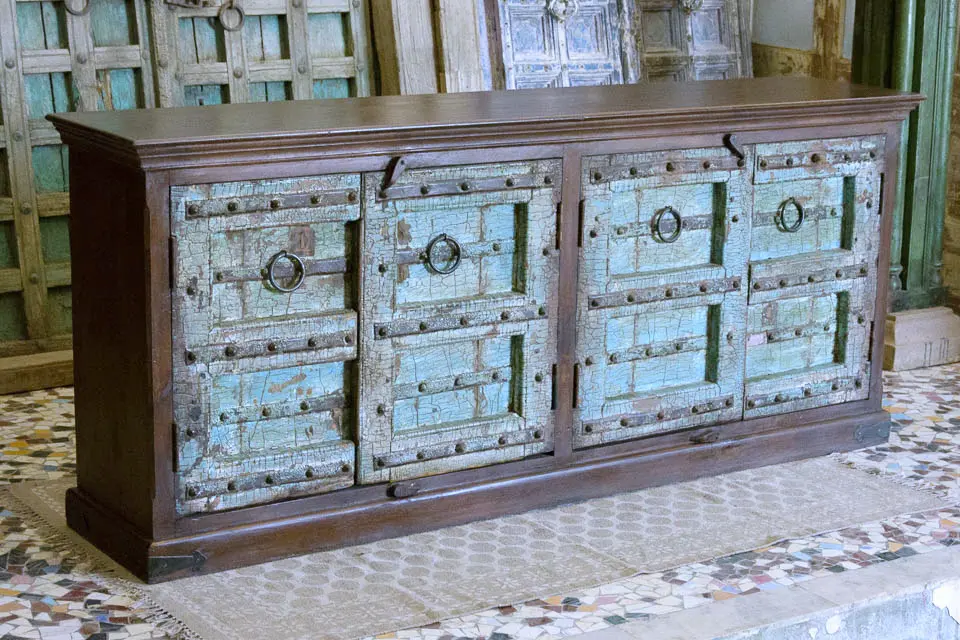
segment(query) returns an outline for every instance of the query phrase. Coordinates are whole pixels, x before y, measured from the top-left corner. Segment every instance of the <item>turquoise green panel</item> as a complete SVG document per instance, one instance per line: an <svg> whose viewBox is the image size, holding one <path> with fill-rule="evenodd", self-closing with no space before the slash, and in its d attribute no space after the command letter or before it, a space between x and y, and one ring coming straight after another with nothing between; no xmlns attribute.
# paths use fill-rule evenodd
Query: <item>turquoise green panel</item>
<svg viewBox="0 0 960 640"><path fill-rule="evenodd" d="M325 79L315 81L313 87L313 97L317 99L342 98L351 97L352 93L351 86L351 82L347 79Z"/></svg>
<svg viewBox="0 0 960 640"><path fill-rule="evenodd" d="M43 259L45 263L62 262L67 262L70 258L69 233L69 217L64 216L60 217L41 218L39 222Z"/></svg>
<svg viewBox="0 0 960 640"><path fill-rule="evenodd" d="M227 85L189 85L184 87L184 102L186 106L197 106L223 104L229 102L229 91Z"/></svg>
<svg viewBox="0 0 960 640"><path fill-rule="evenodd" d="M7 268L15 268L19 266L17 254L17 241L13 222L0 222L0 269Z"/></svg>
<svg viewBox="0 0 960 640"><path fill-rule="evenodd" d="M219 27L216 18L181 18L179 25L180 35L179 39L181 60L185 63L226 62L226 48L223 33L223 29Z"/></svg>
<svg viewBox="0 0 960 640"><path fill-rule="evenodd" d="M18 340L25 340L29 338L26 328L26 320L21 293L15 293L0 294L0 342Z"/></svg>
<svg viewBox="0 0 960 640"><path fill-rule="evenodd" d="M38 193L59 192L66 192L69 186L68 175L69 166L67 148L62 145L45 145L33 147L32 160L34 171L35 187Z"/></svg>
<svg viewBox="0 0 960 640"><path fill-rule="evenodd" d="M66 49L68 45L65 10L62 2L18 2L17 7L17 21L21 48L25 50Z"/></svg>
<svg viewBox="0 0 960 640"><path fill-rule="evenodd" d="M76 97L70 74L57 72L48 74L30 74L24 75L24 87L28 110L28 118L33 119L42 119L50 113L73 111L76 106Z"/></svg>
<svg viewBox="0 0 960 640"><path fill-rule="evenodd" d="M269 82L267 83L250 83L249 90L250 102L268 102L289 100L292 99L292 84L288 82Z"/></svg>
<svg viewBox="0 0 960 640"><path fill-rule="evenodd" d="M289 39L286 20L284 16L270 15L247 17L244 28L244 41L248 61L255 62L276 61L290 58L289 49Z"/></svg>
<svg viewBox="0 0 960 640"><path fill-rule="evenodd" d="M352 48L349 38L350 29L347 14L333 13L323 13L321 14L310 14L308 23L310 43L310 50L313 57L318 58L331 58L348 56L352 55Z"/></svg>
<svg viewBox="0 0 960 640"><path fill-rule="evenodd" d="M143 89L141 72L135 69L98 70L98 77L100 85L100 103L99 108L103 110L114 110L135 109L143 106Z"/></svg>
<svg viewBox="0 0 960 640"><path fill-rule="evenodd" d="M138 45L138 39L135 8L132 0L91 0L91 17L94 45L99 47L108 46Z"/></svg>

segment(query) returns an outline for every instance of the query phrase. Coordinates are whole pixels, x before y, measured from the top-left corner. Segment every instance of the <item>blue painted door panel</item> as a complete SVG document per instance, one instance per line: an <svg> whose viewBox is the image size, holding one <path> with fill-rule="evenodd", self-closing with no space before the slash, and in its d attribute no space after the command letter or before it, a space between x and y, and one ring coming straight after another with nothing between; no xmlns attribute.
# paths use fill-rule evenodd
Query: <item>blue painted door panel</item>
<svg viewBox="0 0 960 640"><path fill-rule="evenodd" d="M575 446L584 447L741 418L745 301L742 286L745 282L751 205L747 171L728 150L719 147L679 151L643 153L586 158L583 164L583 218L577 342L578 381L578 418L574 436Z"/></svg>
<svg viewBox="0 0 960 640"><path fill-rule="evenodd" d="M336 175L323 177L226 183L172 188L171 195L173 230L176 240L173 306L174 322L174 409L178 447L178 511L181 515L228 509L342 488L354 483L356 418L355 399L357 324L357 269L360 175Z"/></svg>
<svg viewBox="0 0 960 640"><path fill-rule="evenodd" d="M383 173L364 176L364 208L361 351L359 483L371 483L410 478L516 459L553 450L553 419L551 405L552 368L555 358L557 287L556 217L561 171L559 160L406 170L394 185L382 190Z"/></svg>
<svg viewBox="0 0 960 640"><path fill-rule="evenodd" d="M750 418L806 409L867 398L869 392L871 327L873 323L879 246L882 138L870 137L762 145L757 146L755 200L751 246L747 350L745 416Z"/></svg>

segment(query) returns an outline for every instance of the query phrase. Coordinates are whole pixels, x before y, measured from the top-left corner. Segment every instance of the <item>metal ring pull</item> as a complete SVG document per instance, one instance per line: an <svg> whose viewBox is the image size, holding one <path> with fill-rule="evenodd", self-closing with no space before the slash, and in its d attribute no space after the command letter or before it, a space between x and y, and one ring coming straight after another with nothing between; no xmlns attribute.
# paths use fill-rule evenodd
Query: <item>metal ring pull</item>
<svg viewBox="0 0 960 640"><path fill-rule="evenodd" d="M655 214L651 223L651 231L656 241L663 243L673 243L679 238L682 228L682 219L680 213L671 206L667 206L659 211ZM675 227L670 235L664 235L662 227L663 218L665 214L670 214L675 223Z"/></svg>
<svg viewBox="0 0 960 640"><path fill-rule="evenodd" d="M678 0L678 4L683 11L688 14L698 11L703 7L704 0Z"/></svg>
<svg viewBox="0 0 960 640"><path fill-rule="evenodd" d="M82 16L88 13L91 7L91 0L81 0L81 7L78 9L74 8L71 0L64 0L64 7L67 12L75 16Z"/></svg>
<svg viewBox="0 0 960 640"><path fill-rule="evenodd" d="M550 0L548 6L548 10L558 21L562 22L574 17L579 13L580 7L580 0Z"/></svg>
<svg viewBox="0 0 960 640"><path fill-rule="evenodd" d="M218 18L223 28L227 31L235 32L242 29L245 21L245 13L238 0L226 0L221 6L218 12Z"/></svg>
<svg viewBox="0 0 960 640"><path fill-rule="evenodd" d="M303 284L305 277L305 266L301 258L294 254L283 250L271 257L266 267L266 276L270 287L279 292L284 293L291 293L295 291ZM292 286L283 287L277 282L276 275L274 271L277 263L280 259L284 259L290 262L294 269L295 280Z"/></svg>
<svg viewBox="0 0 960 640"><path fill-rule="evenodd" d="M805 212L801 204L795 198L791 197L784 201L780 206L776 218L776 222L779 229L784 232L791 233L797 232L805 221ZM785 215L787 207L792 205L797 210L797 217L796 222L789 226L786 224Z"/></svg>
<svg viewBox="0 0 960 640"><path fill-rule="evenodd" d="M460 244L453 238L445 234L442 234L432 239L428 244L424 253L424 262L429 271L435 274L444 275L451 274L460 266L462 257L462 252ZM447 247L449 255L445 256L440 253L440 247ZM444 261L445 265L441 266Z"/></svg>

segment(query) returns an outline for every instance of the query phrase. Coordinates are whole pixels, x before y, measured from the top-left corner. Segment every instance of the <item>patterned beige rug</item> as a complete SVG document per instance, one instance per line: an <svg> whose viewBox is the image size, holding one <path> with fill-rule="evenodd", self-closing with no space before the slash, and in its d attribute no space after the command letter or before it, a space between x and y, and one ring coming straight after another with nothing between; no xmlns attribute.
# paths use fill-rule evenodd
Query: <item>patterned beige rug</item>
<svg viewBox="0 0 960 640"><path fill-rule="evenodd" d="M187 636L211 640L235 640L254 637L344 640L426 624L449 617L594 586L638 573L659 571L688 563L763 547L781 539L805 536L905 513L947 506L945 501L880 477L849 469L826 457L742 472L457 527L153 586L140 585L66 527L63 512L64 494L71 482L26 483L9 488L10 493L84 554L102 562L108 572L184 625ZM369 607L370 602L386 602L389 606Z"/></svg>

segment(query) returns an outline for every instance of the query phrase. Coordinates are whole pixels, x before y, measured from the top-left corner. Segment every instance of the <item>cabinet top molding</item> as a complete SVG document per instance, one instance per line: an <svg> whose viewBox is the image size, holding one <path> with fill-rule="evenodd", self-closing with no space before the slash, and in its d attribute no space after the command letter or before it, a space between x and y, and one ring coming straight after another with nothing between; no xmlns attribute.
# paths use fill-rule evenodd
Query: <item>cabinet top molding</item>
<svg viewBox="0 0 960 640"><path fill-rule="evenodd" d="M725 133L764 128L775 118L778 125L816 126L828 120L832 124L853 121L901 120L924 99L922 95L807 78L780 77L718 81L378 97L101 112L62 113L48 116L68 144L112 153L119 162L150 169L235 164L245 156L263 162L505 145L587 142L634 130L638 136Z"/></svg>

